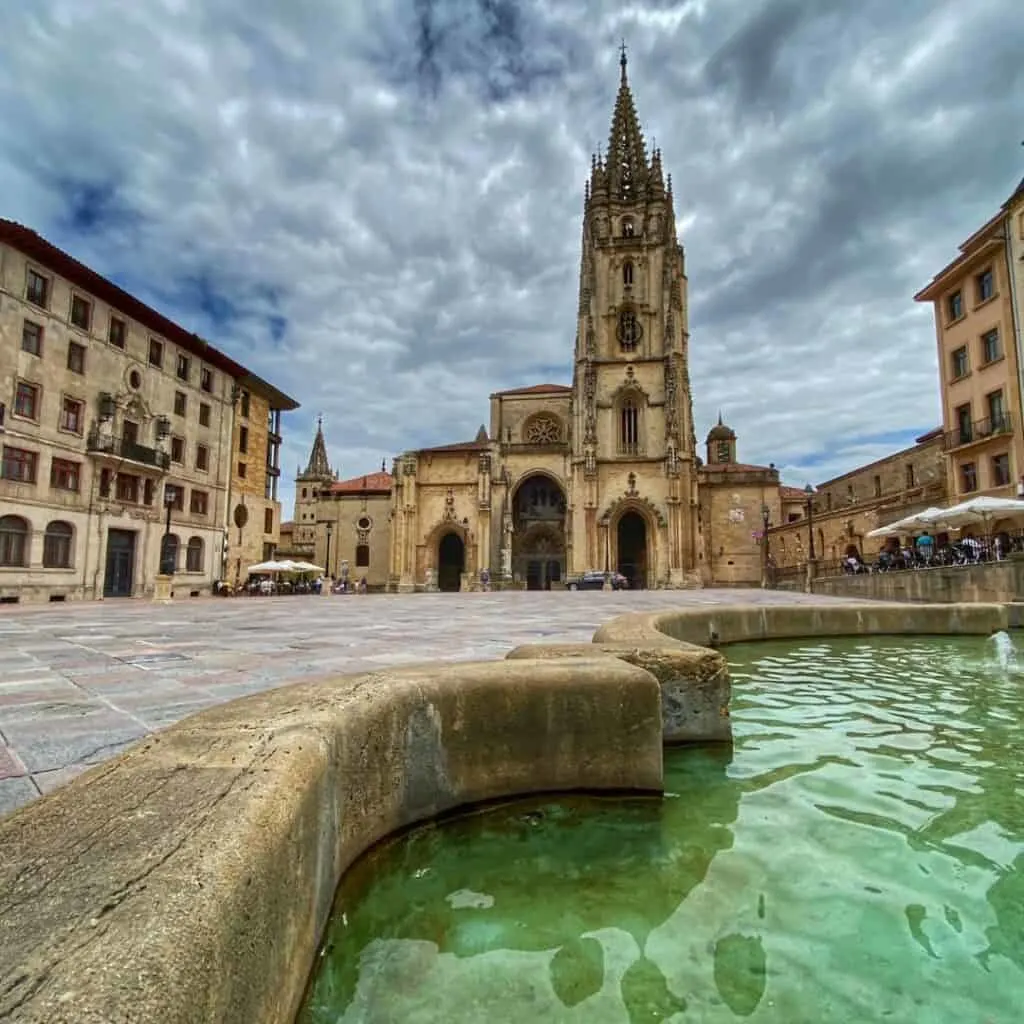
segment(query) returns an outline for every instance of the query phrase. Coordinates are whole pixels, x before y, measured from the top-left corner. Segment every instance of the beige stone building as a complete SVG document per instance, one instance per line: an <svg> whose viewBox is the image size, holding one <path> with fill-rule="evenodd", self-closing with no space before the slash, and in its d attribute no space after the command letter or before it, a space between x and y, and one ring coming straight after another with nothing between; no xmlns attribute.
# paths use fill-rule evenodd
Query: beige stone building
<svg viewBox="0 0 1024 1024"><path fill-rule="evenodd" d="M776 568L782 571L806 565L813 541L813 555L820 563L836 563L853 553L872 563L881 548L891 542L886 538L868 538L867 534L879 527L935 505L941 506L949 502L944 445L946 433L939 428L918 438L913 446L819 484L811 495L794 488L782 488L783 515L779 524L767 531L768 551ZM811 503L808 518L808 498Z"/></svg>
<svg viewBox="0 0 1024 1024"><path fill-rule="evenodd" d="M296 405L232 360L20 224L0 222L0 601L62 600L152 595L164 545L174 568L175 595L208 594L214 581L225 576L235 402L246 391L267 397L278 410Z"/></svg>
<svg viewBox="0 0 1024 1024"><path fill-rule="evenodd" d="M391 488L390 516L367 512L370 582L382 582L395 591L474 589L486 569L493 585L546 589L587 570L619 570L636 587L690 587L708 584L757 584L761 577L764 519L775 522L782 512L777 470L738 463L735 435L722 423L709 435L706 464L697 452L690 390L687 280L683 247L678 240L671 178L664 175L659 150L648 151L638 124L623 57L607 152L594 158L585 190L573 380L505 390L491 395L489 420L470 441L408 451L395 459L390 481L375 473L373 489L346 480L340 494L319 433L306 471L297 477L296 519L289 527L295 553L326 552L326 520L351 552L362 503L382 499L385 483Z"/></svg>
<svg viewBox="0 0 1024 1024"><path fill-rule="evenodd" d="M1010 211L1010 202L960 246L960 253L914 299L933 304L938 350L944 438L950 497L956 502L979 494L1015 496L1017 479L1024 471L1024 435L1021 428L1021 364L1018 337L1020 309L1014 302L1020 272L1013 257L1014 238L1021 230Z"/></svg>

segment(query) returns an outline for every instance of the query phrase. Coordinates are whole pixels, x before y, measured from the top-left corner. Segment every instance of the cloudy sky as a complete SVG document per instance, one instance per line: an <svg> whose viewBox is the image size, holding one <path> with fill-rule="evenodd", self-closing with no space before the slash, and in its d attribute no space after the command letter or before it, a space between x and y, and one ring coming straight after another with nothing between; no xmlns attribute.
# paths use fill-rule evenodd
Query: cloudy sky
<svg viewBox="0 0 1024 1024"><path fill-rule="evenodd" d="M617 43L627 39L631 84L648 140L654 136L673 179L691 286L691 369L699 437L722 411L738 433L742 460L781 465L789 483L821 480L904 445L940 421L932 314L911 299L1024 176L1024 21L1019 0L557 0L37 0L5 7L0 63L0 214L28 224L294 395L304 407L286 419L285 474L307 455L317 413L323 413L330 453L343 477L371 471L404 448L466 439L488 418L487 395L498 388L571 379L582 194L592 151L605 142L618 80Z"/></svg>

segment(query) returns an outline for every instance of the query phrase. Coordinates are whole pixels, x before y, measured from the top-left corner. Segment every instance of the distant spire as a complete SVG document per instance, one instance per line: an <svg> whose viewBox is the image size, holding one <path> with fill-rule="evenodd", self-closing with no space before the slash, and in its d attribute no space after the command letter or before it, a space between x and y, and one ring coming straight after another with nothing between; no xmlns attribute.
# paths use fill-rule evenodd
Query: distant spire
<svg viewBox="0 0 1024 1024"><path fill-rule="evenodd" d="M386 473L386 459L382 457L381 468L381 473Z"/></svg>
<svg viewBox="0 0 1024 1024"><path fill-rule="evenodd" d="M306 469L302 475L311 478L330 478L332 475L327 453L326 445L322 427L322 414L317 419L317 430Z"/></svg>
<svg viewBox="0 0 1024 1024"><path fill-rule="evenodd" d="M627 48L624 39L621 41L620 52L621 81L625 83L626 79L627 57Z"/></svg>
<svg viewBox="0 0 1024 1024"><path fill-rule="evenodd" d="M723 418L721 410L719 410L718 417L718 424L719 426L723 425Z"/></svg>

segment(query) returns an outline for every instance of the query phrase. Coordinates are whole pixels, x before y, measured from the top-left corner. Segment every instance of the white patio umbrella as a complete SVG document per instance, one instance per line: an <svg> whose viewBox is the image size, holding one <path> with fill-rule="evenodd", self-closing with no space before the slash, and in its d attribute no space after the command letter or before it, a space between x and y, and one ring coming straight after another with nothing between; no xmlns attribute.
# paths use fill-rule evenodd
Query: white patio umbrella
<svg viewBox="0 0 1024 1024"><path fill-rule="evenodd" d="M870 538L882 537L910 532L915 530L938 526L944 524L944 510L937 507L931 507L922 511L903 518L885 526L877 528L869 532L866 536Z"/></svg>
<svg viewBox="0 0 1024 1024"><path fill-rule="evenodd" d="M325 571L324 567L318 566L309 562L303 561L296 561L290 563L294 571L303 572L311 572L324 573Z"/></svg>
<svg viewBox="0 0 1024 1024"><path fill-rule="evenodd" d="M248 573L265 574L271 574L286 571L290 571L290 563L272 560L255 564L248 567Z"/></svg>
<svg viewBox="0 0 1024 1024"><path fill-rule="evenodd" d="M987 528L994 520L1006 518L1024 518L1024 501L1013 499L988 496L979 496L953 506L944 512L944 521L955 528L978 524L982 524Z"/></svg>

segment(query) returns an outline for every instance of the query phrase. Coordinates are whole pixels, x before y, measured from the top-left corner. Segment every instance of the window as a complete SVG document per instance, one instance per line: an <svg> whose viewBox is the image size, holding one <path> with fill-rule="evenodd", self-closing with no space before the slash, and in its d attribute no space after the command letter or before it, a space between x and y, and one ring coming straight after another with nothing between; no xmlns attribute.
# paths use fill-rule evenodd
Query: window
<svg viewBox="0 0 1024 1024"><path fill-rule="evenodd" d="M629 238L634 237L635 231L635 227L632 218L624 217L621 222L622 237Z"/></svg>
<svg viewBox="0 0 1024 1024"><path fill-rule="evenodd" d="M29 524L23 517L8 515L0 518L0 566L11 567L24 567L28 565L29 539Z"/></svg>
<svg viewBox="0 0 1024 1024"><path fill-rule="evenodd" d="M163 356L163 343L156 339L151 338L149 342L148 360L149 364L158 368L162 368Z"/></svg>
<svg viewBox="0 0 1024 1024"><path fill-rule="evenodd" d="M71 301L70 322L75 326L85 331L90 330L92 308L91 303L87 300L77 295L73 295Z"/></svg>
<svg viewBox="0 0 1024 1024"><path fill-rule="evenodd" d="M27 282L26 297L29 302L41 308L47 308L49 295L49 279L33 270L29 270L27 276Z"/></svg>
<svg viewBox="0 0 1024 1024"><path fill-rule="evenodd" d="M102 468L100 476L99 491L100 497L109 499L111 488L112 471L106 468Z"/></svg>
<svg viewBox="0 0 1024 1024"><path fill-rule="evenodd" d="M624 286L629 287L633 285L633 263L627 261L623 267L623 282Z"/></svg>
<svg viewBox="0 0 1024 1024"><path fill-rule="evenodd" d="M540 445L547 445L558 444L563 436L560 422L553 416L542 414L531 419L526 425L524 431L524 438L527 444Z"/></svg>
<svg viewBox="0 0 1024 1024"><path fill-rule="evenodd" d="M130 503L138 503L139 497L139 477L125 473L119 472L116 474L115 493L116 499L121 502Z"/></svg>
<svg viewBox="0 0 1024 1024"><path fill-rule="evenodd" d="M1001 487L1009 485L1011 481L1009 457L1008 453L1001 453L992 457L991 464L992 487Z"/></svg>
<svg viewBox="0 0 1024 1024"><path fill-rule="evenodd" d="M175 415L180 416L185 416L187 409L187 397L185 393L179 391L175 391L173 410Z"/></svg>
<svg viewBox="0 0 1024 1024"><path fill-rule="evenodd" d="M22 340L21 345L21 350L36 356L42 357L42 352L43 330L42 326L31 321L26 320L23 324Z"/></svg>
<svg viewBox="0 0 1024 1024"><path fill-rule="evenodd" d="M990 423L989 427L992 432L1004 431L1007 427L1008 422L1003 391L1001 389L986 395L986 401Z"/></svg>
<svg viewBox="0 0 1024 1024"><path fill-rule="evenodd" d="M176 374L179 379L187 382L189 379L190 365L190 361L188 357L179 353L177 358L176 369Z"/></svg>
<svg viewBox="0 0 1024 1024"><path fill-rule="evenodd" d="M178 562L180 543L178 536L175 534L167 534L162 537L161 542L161 570L166 573L174 572L177 568Z"/></svg>
<svg viewBox="0 0 1024 1024"><path fill-rule="evenodd" d="M123 350L126 346L126 324L124 320L111 316L108 331L108 340L111 345Z"/></svg>
<svg viewBox="0 0 1024 1024"><path fill-rule="evenodd" d="M364 543L356 545L355 562L356 568L364 568L369 567L370 561L370 549L369 545Z"/></svg>
<svg viewBox="0 0 1024 1024"><path fill-rule="evenodd" d="M200 381L200 386L201 390L208 393L212 393L213 389L213 373L209 368L205 366L201 368Z"/></svg>
<svg viewBox="0 0 1024 1024"><path fill-rule="evenodd" d="M186 572L203 572L203 552L204 546L202 538L194 536L187 542L186 553Z"/></svg>
<svg viewBox="0 0 1024 1024"><path fill-rule="evenodd" d="M960 468L961 484L961 491L964 493L969 493L977 490L977 476L975 463L963 463Z"/></svg>
<svg viewBox="0 0 1024 1024"><path fill-rule="evenodd" d="M274 527L274 510L271 508L266 508L264 514L264 533L269 534L273 533Z"/></svg>
<svg viewBox="0 0 1024 1024"><path fill-rule="evenodd" d="M203 471L207 471L209 466L209 450L207 446L202 444L197 444L196 451L196 469Z"/></svg>
<svg viewBox="0 0 1024 1024"><path fill-rule="evenodd" d="M51 463L50 486L55 489L76 492L80 491L80 464L73 461L57 458L53 458Z"/></svg>
<svg viewBox="0 0 1024 1024"><path fill-rule="evenodd" d="M122 428L122 436L124 441L131 445L138 445L138 440L139 428L136 422L129 420L124 420Z"/></svg>
<svg viewBox="0 0 1024 1024"><path fill-rule="evenodd" d="M620 454L639 454L639 410L634 398L628 397L620 404L619 449Z"/></svg>
<svg viewBox="0 0 1024 1024"><path fill-rule="evenodd" d="M201 403L199 409L199 425L205 427L209 427L211 418L211 406L206 403Z"/></svg>
<svg viewBox="0 0 1024 1024"><path fill-rule="evenodd" d="M241 453L248 453L248 428L245 426L240 426L239 431L238 451Z"/></svg>
<svg viewBox="0 0 1024 1024"><path fill-rule="evenodd" d="M952 376L954 380L965 377L969 371L968 351L966 346L961 346L952 352L951 359Z"/></svg>
<svg viewBox="0 0 1024 1024"><path fill-rule="evenodd" d="M959 444L969 443L973 436L970 404L965 404L956 408L955 415L957 423L958 441Z"/></svg>
<svg viewBox="0 0 1024 1024"><path fill-rule="evenodd" d="M40 388L36 385L19 380L16 387L14 410L15 415L34 420L38 420L40 401Z"/></svg>
<svg viewBox="0 0 1024 1024"><path fill-rule="evenodd" d="M155 485L153 480L148 477L144 479L143 498L143 503L147 506L152 506L155 494Z"/></svg>
<svg viewBox="0 0 1024 1024"><path fill-rule="evenodd" d="M190 497L190 513L204 516L208 514L208 494L203 491L192 489Z"/></svg>
<svg viewBox="0 0 1024 1024"><path fill-rule="evenodd" d="M172 499L169 507L176 511L184 511L184 499L185 487L171 483L164 483L165 495L170 492Z"/></svg>
<svg viewBox="0 0 1024 1024"><path fill-rule="evenodd" d="M82 435L84 428L84 403L73 398L63 397L58 426L60 430Z"/></svg>
<svg viewBox="0 0 1024 1024"><path fill-rule="evenodd" d="M978 274L975 279L977 303L982 303L993 297L995 293L993 269L990 267Z"/></svg>
<svg viewBox="0 0 1024 1024"><path fill-rule="evenodd" d="M998 329L992 329L981 336L982 358L983 364L987 364L995 361L1000 358L1002 354Z"/></svg>
<svg viewBox="0 0 1024 1024"><path fill-rule="evenodd" d="M916 481L915 468L913 464L908 464L905 468L905 484L907 489L913 489L916 485Z"/></svg>
<svg viewBox="0 0 1024 1024"><path fill-rule="evenodd" d="M875 475L873 479L873 489L874 497L881 497L882 493L882 483L880 475Z"/></svg>
<svg viewBox="0 0 1024 1024"><path fill-rule="evenodd" d="M962 293L958 290L947 297L947 305L948 321L954 321L959 320L963 314L963 308Z"/></svg>
<svg viewBox="0 0 1024 1024"><path fill-rule="evenodd" d="M44 568L72 568L72 551L73 529L70 524L60 521L55 521L48 524L44 533L43 562Z"/></svg>
<svg viewBox="0 0 1024 1024"><path fill-rule="evenodd" d="M241 408L240 413L243 418L248 418L250 413L250 393L244 390L241 395Z"/></svg>
<svg viewBox="0 0 1024 1024"><path fill-rule="evenodd" d="M185 442L183 438L175 436L171 438L170 455L171 461L179 464L183 463L184 459Z"/></svg>
<svg viewBox="0 0 1024 1024"><path fill-rule="evenodd" d="M4 445L3 449L2 468L0 475L4 479L22 483L34 484L36 480L38 457L36 452Z"/></svg>
<svg viewBox="0 0 1024 1024"><path fill-rule="evenodd" d="M85 366L86 350L84 346L71 340L68 347L67 368L73 372L84 375L85 371Z"/></svg>
<svg viewBox="0 0 1024 1024"><path fill-rule="evenodd" d="M247 474L247 464L240 460L237 464L237 476L242 479L246 478Z"/></svg>

